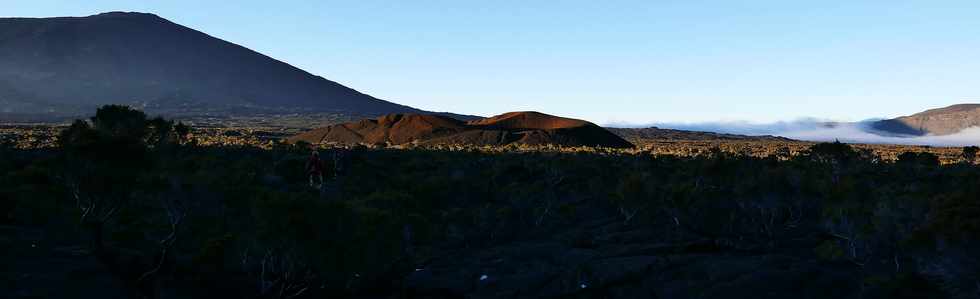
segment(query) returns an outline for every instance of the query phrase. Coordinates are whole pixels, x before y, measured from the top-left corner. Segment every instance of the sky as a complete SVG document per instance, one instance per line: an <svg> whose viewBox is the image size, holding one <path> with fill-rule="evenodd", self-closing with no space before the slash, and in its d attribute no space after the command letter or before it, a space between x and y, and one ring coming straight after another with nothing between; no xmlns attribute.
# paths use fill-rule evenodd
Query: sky
<svg viewBox="0 0 980 299"><path fill-rule="evenodd" d="M630 126L665 123L690 124L709 122L762 124L805 119L851 121L899 116L953 104L980 101L980 2L974 1L593 1L373 1L331 1L39 0L0 0L0 16L35 17L88 15L110 11L149 12L228 41L236 43L376 97L422 109L488 116L510 111L534 110L606 124Z"/></svg>

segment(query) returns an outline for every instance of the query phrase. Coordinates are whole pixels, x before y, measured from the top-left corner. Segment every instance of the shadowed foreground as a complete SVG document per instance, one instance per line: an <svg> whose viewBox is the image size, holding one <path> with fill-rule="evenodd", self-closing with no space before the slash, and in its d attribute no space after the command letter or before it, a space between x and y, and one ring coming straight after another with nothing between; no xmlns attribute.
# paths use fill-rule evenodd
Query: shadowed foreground
<svg viewBox="0 0 980 299"><path fill-rule="evenodd" d="M309 150L283 144L268 150L243 147L197 147L184 143L185 127L110 106L88 122L78 122L61 135L59 148L31 150L0 149L0 246L10 249L0 257L0 290L5 298L212 298L217 297L260 298L599 298L975 298L978 294L978 237L980 233L980 170L966 163L942 165L930 154L905 154L896 162L886 162L840 143L818 144L798 156L747 157L716 151L692 157L586 153L491 153L417 150L322 149L326 181L320 189L310 188L304 169Z"/></svg>

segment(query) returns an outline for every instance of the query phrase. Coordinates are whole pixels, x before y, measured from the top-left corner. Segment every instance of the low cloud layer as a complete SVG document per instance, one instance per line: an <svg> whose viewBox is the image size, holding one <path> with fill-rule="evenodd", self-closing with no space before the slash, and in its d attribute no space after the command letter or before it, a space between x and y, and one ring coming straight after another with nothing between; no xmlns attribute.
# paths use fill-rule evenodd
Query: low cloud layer
<svg viewBox="0 0 980 299"><path fill-rule="evenodd" d="M654 126L659 128L750 135L771 135L809 141L832 141L837 140L850 143L871 143L943 146L955 146L980 145L980 126L967 129L955 134L940 136L887 136L875 133L870 127L872 120L850 123L837 123L813 119L802 119L800 120L762 124L743 122L715 122L693 123L657 123L646 125L608 124L613 127L647 127Z"/></svg>

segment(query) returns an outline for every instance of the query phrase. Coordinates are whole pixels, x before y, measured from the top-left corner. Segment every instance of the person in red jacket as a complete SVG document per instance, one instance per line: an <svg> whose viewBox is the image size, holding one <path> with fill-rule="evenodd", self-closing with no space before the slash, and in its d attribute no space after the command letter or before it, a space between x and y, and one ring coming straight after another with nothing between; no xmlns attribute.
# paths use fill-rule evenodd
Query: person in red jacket
<svg viewBox="0 0 980 299"><path fill-rule="evenodd" d="M311 187L319 188L323 183L323 166L321 161L317 150L313 150L309 159L306 165L306 169L309 177L309 183ZM314 178L318 179L318 183L314 186Z"/></svg>

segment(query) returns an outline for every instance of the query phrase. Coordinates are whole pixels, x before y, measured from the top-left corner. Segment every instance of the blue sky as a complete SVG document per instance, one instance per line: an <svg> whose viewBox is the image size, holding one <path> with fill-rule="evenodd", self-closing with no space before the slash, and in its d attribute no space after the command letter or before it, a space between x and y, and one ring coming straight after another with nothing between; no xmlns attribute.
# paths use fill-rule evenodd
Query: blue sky
<svg viewBox="0 0 980 299"><path fill-rule="evenodd" d="M597 122L627 124L744 121L759 123L805 118L845 121L897 116L956 103L980 101L980 2L970 1L674 1L219 1L2 0L2 16L80 16L117 10L149 12L255 50L380 98L425 109L484 115L520 110L535 110Z"/></svg>

